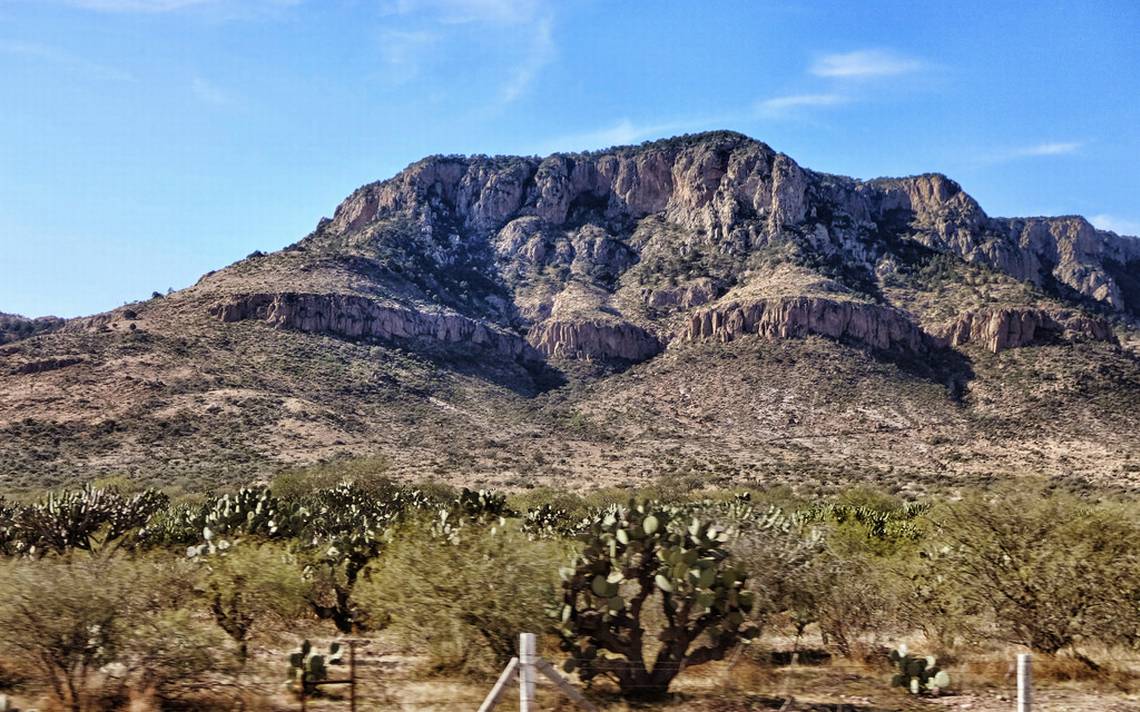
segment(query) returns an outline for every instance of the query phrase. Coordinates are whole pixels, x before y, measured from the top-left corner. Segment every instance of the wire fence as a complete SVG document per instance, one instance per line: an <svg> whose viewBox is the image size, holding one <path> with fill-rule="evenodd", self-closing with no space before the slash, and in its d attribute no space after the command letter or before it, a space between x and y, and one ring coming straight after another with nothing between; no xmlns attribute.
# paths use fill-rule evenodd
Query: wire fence
<svg viewBox="0 0 1140 712"><path fill-rule="evenodd" d="M692 710L696 712L759 710L783 710L787 712L884 712L915 708L915 699L906 690L891 686L895 668L877 652L865 661L826 656L822 650L804 649L802 659L792 658L788 651L759 651L738 646L722 661L693 666L672 660L648 668L677 675L670 688L677 697L660 705L660 710ZM497 679L493 674L483 678L426 676L416 666L385 658L396 654L374 650L362 653L357 662L358 710L476 710ZM1140 712L1140 656L1115 655L1105 663L1115 674L1101 675L1072 657L1035 656L1035 678L1033 688L1038 701L1032 712ZM978 712L1017 711L1018 688L1016 658L991 654L973 658L962 654L945 665L953 681L943 696L923 699L924 708L966 708ZM549 663L602 711L628 710L617 685L606 679L585 685L576 674L591 659L550 654ZM535 677L538 703L532 710L572 710L577 708L555 684L540 675ZM517 683L512 679L510 690L495 709L510 712L520 709ZM347 700L330 698L312 701L309 710L348 710ZM654 689L653 685L626 683L625 694ZM574 671L566 673L562 664L572 660Z"/></svg>

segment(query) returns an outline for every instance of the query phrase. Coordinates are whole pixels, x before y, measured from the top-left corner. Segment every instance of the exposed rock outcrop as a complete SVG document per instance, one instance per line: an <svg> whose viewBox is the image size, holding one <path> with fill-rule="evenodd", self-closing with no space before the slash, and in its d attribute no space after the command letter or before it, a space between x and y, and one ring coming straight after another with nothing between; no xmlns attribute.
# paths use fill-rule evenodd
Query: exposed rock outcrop
<svg viewBox="0 0 1140 712"><path fill-rule="evenodd" d="M928 336L901 310L870 304L809 297L780 297L776 298L718 303L694 313L680 336L683 341L712 339L728 341L750 334L778 338L793 338L814 334L886 351L924 353L934 345Z"/></svg>
<svg viewBox="0 0 1140 712"><path fill-rule="evenodd" d="M498 356L529 362L540 360L539 355L522 337L489 324L452 313L438 313L417 311L401 306L383 304L363 297L339 294L326 295L298 293L261 293L235 295L210 307L210 314L226 322L249 320L263 321L275 327L317 333L327 333L349 338L376 338L388 340L426 339L452 345L467 344L488 351Z"/></svg>
<svg viewBox="0 0 1140 712"><path fill-rule="evenodd" d="M81 357L58 357L43 359L26 361L19 363L12 367L10 371L12 375L22 375L42 373L57 370L86 362L86 359Z"/></svg>
<svg viewBox="0 0 1140 712"><path fill-rule="evenodd" d="M609 322L593 320L569 320L551 319L533 326L527 338L535 348L548 357L606 361L615 360L630 362L640 362L652 357L662 350L662 344L657 337L640 327L627 322Z"/></svg>
<svg viewBox="0 0 1140 712"><path fill-rule="evenodd" d="M48 317L28 318L18 315L0 312L0 344L4 344L33 336L39 334L49 333L62 327L65 321L57 317Z"/></svg>
<svg viewBox="0 0 1140 712"><path fill-rule="evenodd" d="M711 279L705 278L698 278L682 285L646 292L646 302L648 306L659 309L668 309L672 308L687 309L707 304L717 297L717 291Z"/></svg>
<svg viewBox="0 0 1140 712"><path fill-rule="evenodd" d="M799 237L824 259L871 271L884 248L884 240L911 241L1044 287L1056 284L1119 310L1140 311L1129 299L1106 260L1122 264L1140 260L1140 240L1100 231L1081 218L992 219L956 182L940 174L862 181L810 171L762 143L732 132L716 132L585 154L556 154L543 159L528 157L433 157L415 163L392 179L362 187L340 205L331 221L323 222L317 232L343 236L381 219L399 216L417 221L424 233L447 238L448 249L468 249L493 242L498 257L514 261L513 249L525 250L524 262L532 264L565 259L570 247L541 233L545 230L575 230L590 222L608 230L573 246L577 262L591 262L594 255L614 269L624 269L637 261L615 237L650 214L688 232L689 241L740 259L774 241ZM525 235L511 222L530 219Z"/></svg>
<svg viewBox="0 0 1140 712"><path fill-rule="evenodd" d="M1069 311L1053 311L1029 307L1013 307L964 313L938 330L936 336L941 342L951 346L960 346L971 343L980 344L993 353L1012 348L1045 344L1060 341L1075 341L1084 340L1117 343L1116 337L1109 323L1103 319L1088 316Z"/></svg>

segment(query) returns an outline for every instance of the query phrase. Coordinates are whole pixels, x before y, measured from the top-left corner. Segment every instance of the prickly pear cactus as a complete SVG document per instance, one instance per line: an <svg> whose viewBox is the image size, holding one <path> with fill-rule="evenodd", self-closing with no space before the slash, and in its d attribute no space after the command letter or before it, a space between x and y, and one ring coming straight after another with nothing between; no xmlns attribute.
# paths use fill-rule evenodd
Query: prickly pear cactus
<svg viewBox="0 0 1140 712"><path fill-rule="evenodd" d="M890 660L897 666L898 671L892 679L892 685L905 688L915 695L937 695L950 686L951 682L949 674L938 667L934 656L921 657L909 655L907 647L904 643L890 653Z"/></svg>
<svg viewBox="0 0 1140 712"><path fill-rule="evenodd" d="M70 550L96 551L135 544L139 532L154 515L168 505L168 497L155 490L148 490L129 497L121 495L115 488L97 488L86 486L79 490L49 493L45 499L33 504L12 509L5 527L8 548L21 555L39 556L49 552L63 553Z"/></svg>
<svg viewBox="0 0 1140 712"><path fill-rule="evenodd" d="M666 694L669 684L681 668L722 658L731 647L757 633L747 617L753 606L753 594L745 589L746 573L731 562L727 548L728 533L706 520L688 515L683 509L646 502L631 502L628 506L601 511L582 536L585 546L572 569L563 570L563 604L557 612L564 651L569 652L568 669L577 668L584 681L603 675L616 679L625 697L654 697ZM655 632L659 645L646 642L647 606L660 606L662 626ZM651 665L647 660L648 647L657 651Z"/></svg>
<svg viewBox="0 0 1140 712"><path fill-rule="evenodd" d="M288 659L290 667L289 676L287 683L293 691L299 694L303 690L309 695L316 688L315 684L329 679L329 666L342 664L341 644L334 641L330 646L327 654L314 653L311 641L305 640L298 651L290 654Z"/></svg>

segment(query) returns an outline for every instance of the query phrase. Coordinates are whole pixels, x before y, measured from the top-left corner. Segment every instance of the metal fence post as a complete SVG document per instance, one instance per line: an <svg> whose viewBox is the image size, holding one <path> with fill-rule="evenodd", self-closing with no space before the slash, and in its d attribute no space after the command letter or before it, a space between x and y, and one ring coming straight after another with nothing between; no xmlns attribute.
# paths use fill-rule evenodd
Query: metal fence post
<svg viewBox="0 0 1140 712"><path fill-rule="evenodd" d="M1017 702L1017 712L1031 712L1032 702L1032 689L1031 654L1017 654L1017 689L1018 693Z"/></svg>
<svg viewBox="0 0 1140 712"><path fill-rule="evenodd" d="M536 636L532 633L520 633L519 658L520 712L535 712L535 670L536 648Z"/></svg>

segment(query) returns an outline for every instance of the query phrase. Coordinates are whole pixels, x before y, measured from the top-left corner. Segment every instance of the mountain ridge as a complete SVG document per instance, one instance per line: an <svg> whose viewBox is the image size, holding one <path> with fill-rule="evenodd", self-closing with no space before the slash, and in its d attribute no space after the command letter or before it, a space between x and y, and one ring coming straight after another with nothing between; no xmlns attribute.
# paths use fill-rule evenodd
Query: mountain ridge
<svg viewBox="0 0 1140 712"><path fill-rule="evenodd" d="M695 462L731 461L735 473L755 470L750 461L765 461L763 477L778 474L777 459L732 431L742 421L782 442L776 448L799 467L835 468L852 446L842 433L871 433L858 473L925 470L941 439L989 439L985 465L967 459L932 468L949 481L981 472L1020 473L1027 440L1048 440L1031 460L1060 475L1124 483L1140 478L1137 450L1126 435L1137 419L1123 404L1140 395L1135 330L1140 307L1140 241L1096 229L1083 218L991 218L957 183L939 173L865 181L811 171L759 141L731 132L709 132L602 151L544 157L427 157L392 177L357 188L301 240L270 254L256 253L173 294L68 322L56 331L0 348L0 366L9 374L0 401L0 446L30 437L32 455L13 456L9 482L47 470L60 480L121 469L148 478L173 462L184 477L240 479L293 463L338 456L383 454L399 472L438 468L440 476L514 480L534 473L496 445L532 453L536 442L561 453L567 473L599 468L606 478L642 478L667 469L646 451L677 447ZM828 359L847 362L844 379L877 380L888 398L868 393L863 417L838 400L832 413L812 407L813 453L783 441L806 423L801 403L835 377ZM677 368L719 384L702 402L649 417L650 401L674 402ZM904 419L922 456L895 454L875 430L849 427L865 416L894 433ZM753 391L753 402L725 390L737 377L787 383L786 393ZM725 454L692 435L687 407L731 444ZM701 372L694 353L717 365L733 353L744 373ZM1032 410L1046 402L1073 413L1072 423L1048 423ZM802 364L819 382L782 374L774 353ZM628 388L643 413L630 413L614 394ZM217 446L200 464L187 461L211 437ZM1001 437L986 434L991 417L1012 423ZM746 415L762 403L788 421ZM399 421L418 442L414 447L389 428ZM1041 373L1010 372L1011 365L1032 362ZM461 443L472 453L438 456ZM1062 464L1066 448L1081 462ZM931 402L925 416L913 399Z"/></svg>

